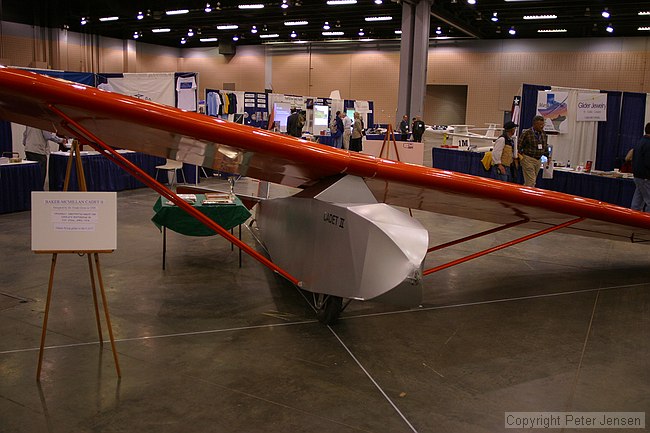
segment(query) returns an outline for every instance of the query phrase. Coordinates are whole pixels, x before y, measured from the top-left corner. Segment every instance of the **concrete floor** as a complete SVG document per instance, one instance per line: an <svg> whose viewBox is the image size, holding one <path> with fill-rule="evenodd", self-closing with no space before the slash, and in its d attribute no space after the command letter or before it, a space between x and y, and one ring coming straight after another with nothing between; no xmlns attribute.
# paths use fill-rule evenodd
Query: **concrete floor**
<svg viewBox="0 0 650 433"><path fill-rule="evenodd" d="M223 238L190 238L169 232L167 270L161 270L161 234L150 221L155 194L147 189L118 193L118 250L101 256L122 375L118 381L109 344L98 345L86 259L75 255L59 255L41 382L35 380L41 330L51 257L30 252L30 212L0 215L0 246L3 252L0 276L0 432L229 432L481 432L516 431L504 429L504 411L619 411L650 412L650 246L551 234L427 277L421 309L400 310L376 303L352 303L332 328L319 323L300 292L246 256L240 270L236 254ZM416 216L431 231L432 245L488 228L489 224L417 212ZM427 267L531 231L521 227L453 248L427 260ZM249 232L243 238L252 244Z"/></svg>

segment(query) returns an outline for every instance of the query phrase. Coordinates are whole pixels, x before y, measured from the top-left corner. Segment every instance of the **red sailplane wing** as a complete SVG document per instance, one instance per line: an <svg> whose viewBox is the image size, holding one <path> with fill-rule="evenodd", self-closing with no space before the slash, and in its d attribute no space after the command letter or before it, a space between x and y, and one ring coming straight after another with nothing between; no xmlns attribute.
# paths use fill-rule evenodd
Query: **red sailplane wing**
<svg viewBox="0 0 650 433"><path fill-rule="evenodd" d="M571 228L591 235L650 239L650 215L594 200L447 171L388 160L354 152L349 152L191 112L41 75L33 72L9 68L0 68L0 118L52 131L62 131L66 121L49 107L54 107L112 146L129 149L294 187L308 187L324 177L347 174L363 177L379 200L390 204L498 223L507 223L526 218L538 223L554 225L576 217L587 218Z"/></svg>

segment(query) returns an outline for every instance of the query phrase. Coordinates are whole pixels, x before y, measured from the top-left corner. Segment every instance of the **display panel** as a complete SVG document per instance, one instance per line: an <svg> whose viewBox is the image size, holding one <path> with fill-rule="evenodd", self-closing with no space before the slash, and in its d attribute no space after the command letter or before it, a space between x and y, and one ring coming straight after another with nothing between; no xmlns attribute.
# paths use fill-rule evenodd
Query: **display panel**
<svg viewBox="0 0 650 433"><path fill-rule="evenodd" d="M274 107L273 120L279 124L281 132L286 132L287 126L287 119L291 112L291 104L286 103L274 102Z"/></svg>
<svg viewBox="0 0 650 433"><path fill-rule="evenodd" d="M313 135L320 135L322 131L328 130L328 125L329 107L322 105L313 105Z"/></svg>

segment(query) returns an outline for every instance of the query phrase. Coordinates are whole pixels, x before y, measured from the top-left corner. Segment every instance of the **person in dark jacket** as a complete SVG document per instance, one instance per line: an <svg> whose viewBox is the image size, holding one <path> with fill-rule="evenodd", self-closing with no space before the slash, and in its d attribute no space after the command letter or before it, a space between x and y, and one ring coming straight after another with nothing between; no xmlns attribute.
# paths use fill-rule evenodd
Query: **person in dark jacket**
<svg viewBox="0 0 650 433"><path fill-rule="evenodd" d="M632 165L632 169L634 177L634 181L636 186L635 196L640 195L643 200L633 200L632 205L632 209L641 211L650 212L650 123L645 124L645 135L639 141L635 147L633 152Z"/></svg>
<svg viewBox="0 0 650 433"><path fill-rule="evenodd" d="M302 126L300 122L300 115L298 110L294 110L291 115L287 117L287 134L294 137L302 137Z"/></svg>
<svg viewBox="0 0 650 433"><path fill-rule="evenodd" d="M408 115L405 114L402 119L399 125L399 130L402 136L401 140L405 142L408 138L409 132L409 124Z"/></svg>
<svg viewBox="0 0 650 433"><path fill-rule="evenodd" d="M412 126L412 132L414 141L418 142L422 142L422 137L425 131L425 124L421 119L419 116L414 118Z"/></svg>
<svg viewBox="0 0 650 433"><path fill-rule="evenodd" d="M332 135L334 142L334 147L341 149L343 145L343 139L344 127L341 112L337 110L336 115L334 121L336 126L336 130Z"/></svg>

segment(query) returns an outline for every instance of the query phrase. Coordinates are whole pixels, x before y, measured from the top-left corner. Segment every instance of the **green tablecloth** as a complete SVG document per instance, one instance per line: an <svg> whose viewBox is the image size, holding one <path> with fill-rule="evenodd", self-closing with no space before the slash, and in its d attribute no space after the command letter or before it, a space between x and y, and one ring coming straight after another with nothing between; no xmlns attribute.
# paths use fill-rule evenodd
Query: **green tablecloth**
<svg viewBox="0 0 650 433"><path fill-rule="evenodd" d="M178 233L190 236L208 236L215 235L216 233L175 205L170 205L168 200L163 197L159 197L153 207L155 214L152 220L160 230L162 225ZM206 195L200 194L196 194L197 201L193 206L225 229L229 229L243 223L252 215L237 197L233 204L202 205Z"/></svg>

